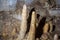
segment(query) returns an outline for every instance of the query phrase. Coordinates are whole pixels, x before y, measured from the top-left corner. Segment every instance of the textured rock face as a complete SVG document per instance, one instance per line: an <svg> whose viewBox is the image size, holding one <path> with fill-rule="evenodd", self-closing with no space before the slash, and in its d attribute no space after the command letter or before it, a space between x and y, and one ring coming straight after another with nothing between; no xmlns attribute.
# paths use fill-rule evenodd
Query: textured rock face
<svg viewBox="0 0 60 40"><path fill-rule="evenodd" d="M29 13L32 8L36 8L35 9L38 15L39 14L42 16L46 16L47 13L48 15L47 11L48 10L44 8L45 4L46 1L47 3L47 0L12 0L14 1L10 0L0 0L0 6L1 4L0 9L0 11L14 11L19 9L21 11L24 4L26 4L28 8L27 14L28 13ZM17 5L16 6L16 4L17 4ZM20 11L20 13L21 13L21 12Z"/></svg>
<svg viewBox="0 0 60 40"><path fill-rule="evenodd" d="M30 9L35 8L37 14L41 15L42 16L46 16L46 14L48 14L47 10L44 8L45 4L44 3L48 0L43 0L45 1L41 0L17 0L18 4L17 2L17 9L23 10L22 9L23 5L26 4L27 6L27 14L32 10ZM40 2L42 1L42 3Z"/></svg>
<svg viewBox="0 0 60 40"><path fill-rule="evenodd" d="M36 12L40 16L41 14L42 18L37 22L38 27L37 28L36 30L39 30L36 32L36 34L38 34L39 37L40 37L39 34L41 33L39 31L41 31L42 32L43 30L42 31L40 29L43 29L41 27L43 27L45 23L45 20L48 19L52 18L49 14L48 12L48 9L47 8L45 8L45 3L47 0L17 0L17 5L15 6L16 7L16 9L14 7L15 11L9 10L9 12L7 12L7 10L6 11L4 11L5 9L2 12L0 12L0 38L1 40L16 40L17 37L18 37L19 34L19 31L23 32L21 30L23 30L25 32L20 34L25 34L26 28L24 27L27 26L28 24L27 25L25 24L26 22L24 22L24 25L23 25L23 22L20 30L20 24L22 19L21 14L22 14L22 8L23 8L23 6L25 4L27 5L27 12L26 13L29 14L32 8L35 8ZM60 25L59 24L60 24L60 22L59 22L60 20L59 18L58 19L55 19L53 20L53 23L56 23L54 24L56 26L56 29L54 31L60 32L59 30L60 27L59 27ZM31 32L30 34L31 34L30 36L33 35L33 36L36 36L34 35L35 33L34 31L35 31L35 28L32 28L32 31L30 31ZM40 24L40 22L39 21L41 21L43 19L42 23ZM44 29L46 30L45 28L46 28L46 25ZM52 12L51 12L51 15L52 15ZM50 18L47 18L49 16ZM22 29L22 26L23 26L23 29ZM48 27L47 27L47 30L48 30ZM45 37L45 34L43 35ZM36 18L37 20L39 19ZM23 18L23 20L25 19ZM43 24L43 26L41 26ZM33 31L34 33L32 33ZM44 18L43 18L44 15ZM39 22L39 25L38 22ZM6 5L4 4L6 6ZM48 21L50 21L48 20ZM57 20L55 21L55 20ZM24 35L23 36L24 37ZM6 3L6 2L5 2ZM11 4L10 5L11 5ZM3 6L4 7L4 6ZM26 10L25 10L26 11ZM33 10L32 10L33 11ZM56 13L57 14L57 13ZM24 15L25 16L25 15ZM27 18L26 18L27 19ZM30 20L30 19L29 19ZM26 21L26 20L25 20ZM44 22L43 22L44 21ZM30 22L29 22L30 23ZM25 26L24 25L25 25ZM29 27L29 26L28 26ZM39 29L40 28L40 29ZM38 32L38 33L37 33ZM47 35L47 34L46 34ZM33 38L33 37L32 38Z"/></svg>
<svg viewBox="0 0 60 40"><path fill-rule="evenodd" d="M47 11L44 7L46 2L49 3L47 1L49 0L0 0L0 6L1 4L0 9L0 11L16 11L14 10L18 9L22 10L23 5L26 4L28 7L28 14L32 8L35 8L38 15L39 14L43 16L44 16L48 13L45 12ZM52 1L54 1L54 0L51 1L53 5L53 3ZM42 11L43 9L43 13ZM16 6L16 4L17 4L17 5Z"/></svg>
<svg viewBox="0 0 60 40"><path fill-rule="evenodd" d="M3 40L1 39L6 40L13 40L18 37L16 36L19 34L20 26L20 20L18 20L15 18L13 18L9 12L0 12L0 39Z"/></svg>
<svg viewBox="0 0 60 40"><path fill-rule="evenodd" d="M53 21L54 26L55 24L55 29L54 33L57 33L60 37L60 30L59 32L60 28L60 16L57 16Z"/></svg>
<svg viewBox="0 0 60 40"><path fill-rule="evenodd" d="M16 8L16 6L17 0L0 0L0 6L1 4L0 9L0 11L7 11L12 10L13 12Z"/></svg>

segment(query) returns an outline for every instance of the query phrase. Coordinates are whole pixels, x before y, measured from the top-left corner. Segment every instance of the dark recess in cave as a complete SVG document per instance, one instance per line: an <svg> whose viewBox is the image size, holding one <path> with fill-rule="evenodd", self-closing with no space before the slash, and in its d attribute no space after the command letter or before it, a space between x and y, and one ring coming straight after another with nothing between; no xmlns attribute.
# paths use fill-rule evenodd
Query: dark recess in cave
<svg viewBox="0 0 60 40"><path fill-rule="evenodd" d="M36 38L40 38L43 32L43 27L45 23L46 19L46 17L43 17L39 23L37 28L36 29Z"/></svg>
<svg viewBox="0 0 60 40"><path fill-rule="evenodd" d="M31 20L32 12L35 11L35 8L32 8L29 14L29 16L27 20L27 25L28 23L27 28L26 34L27 33L29 32Z"/></svg>

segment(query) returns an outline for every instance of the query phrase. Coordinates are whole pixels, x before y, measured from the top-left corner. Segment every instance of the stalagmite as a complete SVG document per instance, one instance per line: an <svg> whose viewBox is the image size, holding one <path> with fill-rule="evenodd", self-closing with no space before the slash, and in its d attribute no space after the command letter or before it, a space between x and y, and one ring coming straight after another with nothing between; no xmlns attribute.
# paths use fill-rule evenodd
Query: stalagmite
<svg viewBox="0 0 60 40"><path fill-rule="evenodd" d="M50 32L52 32L53 28L53 26L52 21L49 21L50 29L49 33Z"/></svg>
<svg viewBox="0 0 60 40"><path fill-rule="evenodd" d="M54 40L58 40L58 35L56 33L54 36Z"/></svg>
<svg viewBox="0 0 60 40"><path fill-rule="evenodd" d="M48 40L48 34L49 24L47 23L46 22L43 28L43 35L41 36L41 40Z"/></svg>
<svg viewBox="0 0 60 40"><path fill-rule="evenodd" d="M44 26L43 31L43 33L47 33L48 32L49 24L47 22Z"/></svg>
<svg viewBox="0 0 60 40"><path fill-rule="evenodd" d="M24 37L26 32L27 26L27 8L25 4L23 5L22 16L22 20L20 30L18 37L18 39L16 40L22 40Z"/></svg>
<svg viewBox="0 0 60 40"><path fill-rule="evenodd" d="M36 38L36 40L41 40L38 38Z"/></svg>
<svg viewBox="0 0 60 40"><path fill-rule="evenodd" d="M35 40L35 35L36 23L36 15L35 11L32 12L32 16L31 19L32 17L31 21L30 30L29 31L27 40Z"/></svg>

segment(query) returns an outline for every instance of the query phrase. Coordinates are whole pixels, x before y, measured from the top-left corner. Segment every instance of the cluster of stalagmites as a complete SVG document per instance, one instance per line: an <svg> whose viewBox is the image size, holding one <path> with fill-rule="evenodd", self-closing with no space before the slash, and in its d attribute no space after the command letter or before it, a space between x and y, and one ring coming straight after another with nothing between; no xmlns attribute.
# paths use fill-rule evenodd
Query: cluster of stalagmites
<svg viewBox="0 0 60 40"><path fill-rule="evenodd" d="M23 5L23 9L22 9L22 21L20 22L19 20L12 18L11 16L7 16L11 14L7 14L6 16L4 13L3 14L0 14L0 15L3 15L3 17L2 16L0 16L1 19L0 19L0 22L1 24L0 25L2 25L3 24L3 26L1 26L3 28L0 30L0 40L58 40L58 35L56 34L53 37L51 35L52 32L51 31L52 31L52 21L50 20L51 21L45 22L45 20L46 18L44 16L41 21L43 20L44 23L41 24L40 22L39 23L37 23L38 20L37 20L37 15L34 9L33 8L30 14L32 14L30 15L31 17L30 17L30 21L28 22L29 19L27 20L27 6L26 5ZM49 27L50 27L50 30L49 30ZM5 18L5 16L7 17ZM50 31L48 32L48 30ZM43 25L43 26L40 26ZM42 27L44 27L42 28ZM43 29L41 30L41 29ZM5 19L4 19L5 18ZM28 29L29 28L29 29ZM39 28L40 28L40 29ZM28 30L27 30L28 29ZM29 31L28 31L29 30ZM40 31L40 32L39 32ZM41 32L42 31L42 32Z"/></svg>

